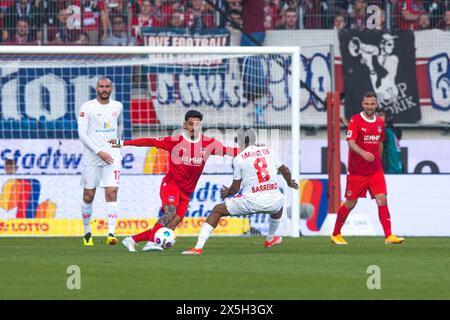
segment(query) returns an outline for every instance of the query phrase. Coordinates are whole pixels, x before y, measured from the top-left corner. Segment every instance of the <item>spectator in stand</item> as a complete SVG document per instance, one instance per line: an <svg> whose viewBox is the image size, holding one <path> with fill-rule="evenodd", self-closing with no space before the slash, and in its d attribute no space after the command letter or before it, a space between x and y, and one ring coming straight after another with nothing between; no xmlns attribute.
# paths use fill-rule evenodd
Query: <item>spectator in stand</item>
<svg viewBox="0 0 450 320"><path fill-rule="evenodd" d="M264 0L242 0L242 9L243 29L245 33L251 35L252 38L256 40L257 44L250 38L243 34L241 40L241 46L250 46L263 45L265 38L264 15Z"/></svg>
<svg viewBox="0 0 450 320"><path fill-rule="evenodd" d="M0 30L3 30L4 28L3 22L5 14L7 10L14 2L13 0L0 0ZM2 42L2 38L0 35L0 43Z"/></svg>
<svg viewBox="0 0 450 320"><path fill-rule="evenodd" d="M227 24L227 28L229 28L231 32L239 29L235 26L236 25L242 28L242 16L241 11L232 9L234 10L232 10L228 12L228 17L236 24L234 25L232 24L228 22Z"/></svg>
<svg viewBox="0 0 450 320"><path fill-rule="evenodd" d="M285 12L284 22L284 26L283 26L279 29L288 30L297 30L298 28L298 17L297 10L296 10L292 8L288 8Z"/></svg>
<svg viewBox="0 0 450 320"><path fill-rule="evenodd" d="M348 0L324 0L320 1L315 0L321 4L322 18L322 27L327 28L332 28L335 16L339 15L346 16L351 7L351 3L354 1ZM312 1L314 0L309 0Z"/></svg>
<svg viewBox="0 0 450 320"><path fill-rule="evenodd" d="M98 0L98 9L100 12L101 27L102 31L102 37L101 35L102 40L109 36L113 33L113 27L112 22L114 17L119 15L123 16L127 15L128 1L122 0Z"/></svg>
<svg viewBox="0 0 450 320"><path fill-rule="evenodd" d="M335 17L333 25L333 29L338 30L338 31L342 30L346 28L346 21L344 16L343 15L339 15Z"/></svg>
<svg viewBox="0 0 450 320"><path fill-rule="evenodd" d="M420 14L426 13L423 4L421 0L399 0L396 4L394 11L394 15L396 18L396 25L398 29L402 30L406 30L408 29L413 30L417 30L417 21Z"/></svg>
<svg viewBox="0 0 450 320"><path fill-rule="evenodd" d="M365 0L356 0L351 8L349 16L349 23L350 29L357 30L362 30L366 28L367 27L366 20L367 1Z"/></svg>
<svg viewBox="0 0 450 320"><path fill-rule="evenodd" d="M450 10L447 10L444 15L444 21L443 28L441 28L445 31L450 31Z"/></svg>
<svg viewBox="0 0 450 320"><path fill-rule="evenodd" d="M321 6L321 1L315 0L304 0L300 2L299 12L299 19L300 29L321 29L322 25Z"/></svg>
<svg viewBox="0 0 450 320"><path fill-rule="evenodd" d="M136 38L128 35L126 21L121 15L117 15L112 18L112 34L108 37L102 41L102 45L111 46L133 46L137 45Z"/></svg>
<svg viewBox="0 0 450 320"><path fill-rule="evenodd" d="M76 40L75 39L75 44L78 45L88 45L92 44L90 42L89 34L86 32L80 32L78 36Z"/></svg>
<svg viewBox="0 0 450 320"><path fill-rule="evenodd" d="M59 45L67 45L75 43L75 42L81 31L80 29L72 29L67 22L70 16L70 14L66 8L61 8L58 13L56 26L51 29L49 29L48 38L50 44Z"/></svg>
<svg viewBox="0 0 450 320"><path fill-rule="evenodd" d="M185 23L185 14L183 11L182 7L181 6L178 10L174 11L171 18L171 22L170 27L174 28L178 28L178 29L187 27L186 26Z"/></svg>
<svg viewBox="0 0 450 320"><path fill-rule="evenodd" d="M450 0L424 0L424 5L425 9L429 16L430 22L430 28L434 29L435 28L442 28L443 24L442 17L446 10L450 10Z"/></svg>
<svg viewBox="0 0 450 320"><path fill-rule="evenodd" d="M264 3L264 27L267 31L268 30L276 29L278 16L277 15L277 8L273 4L271 0L265 0Z"/></svg>
<svg viewBox="0 0 450 320"><path fill-rule="evenodd" d="M430 20L428 15L423 13L418 16L417 23L417 30L429 30L430 28Z"/></svg>
<svg viewBox="0 0 450 320"><path fill-rule="evenodd" d="M19 18L17 21L15 31L16 29L15 34L12 35L8 41L4 42L4 44L13 45L32 45L36 44L36 42L31 40L29 22L27 18L23 17L24 18Z"/></svg>
<svg viewBox="0 0 450 320"><path fill-rule="evenodd" d="M143 0L140 5L139 12L136 16L133 17L132 24L132 34L137 40L138 45L143 45L143 39L141 35L141 28L150 27L159 27L160 20L156 19L154 13L155 13L153 9L152 4L150 0Z"/></svg>
<svg viewBox="0 0 450 320"><path fill-rule="evenodd" d="M42 21L42 17L44 16L44 12L42 11L41 7L36 6L36 2L29 0L19 0L12 5L13 6L8 7L4 15L2 37L3 41L8 41L10 37L16 33L17 19L24 18L28 19L29 24L30 28L30 36L32 41L37 40L39 44L43 40Z"/></svg>
<svg viewBox="0 0 450 320"><path fill-rule="evenodd" d="M190 8L186 12L185 16L186 22L186 26L191 29L211 29L215 28L215 21L213 13L208 5L205 5L204 0L192 0L192 4Z"/></svg>

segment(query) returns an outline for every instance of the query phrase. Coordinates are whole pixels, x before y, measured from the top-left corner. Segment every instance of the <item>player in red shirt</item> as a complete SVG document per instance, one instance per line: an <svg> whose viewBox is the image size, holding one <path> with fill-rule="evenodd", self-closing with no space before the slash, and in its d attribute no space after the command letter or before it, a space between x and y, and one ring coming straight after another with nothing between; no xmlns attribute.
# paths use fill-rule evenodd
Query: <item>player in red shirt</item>
<svg viewBox="0 0 450 320"><path fill-rule="evenodd" d="M134 252L136 242L149 241L144 247L142 251L163 250L153 243L155 232L162 227L167 227L173 230L182 221L187 209L191 195L194 191L207 160L212 155L225 156L223 155L236 156L239 152L239 148L230 147L226 147L220 142L210 137L200 134L201 126L203 115L199 112L195 110L190 110L185 114L184 133L180 135L170 136L159 138L145 138L125 141L124 142L112 140L109 142L118 147L125 146L155 147L169 151L170 155L169 160L169 169L162 181L160 189L160 196L162 203L162 207L164 214L152 228L139 234L124 239L122 243L129 251Z"/></svg>
<svg viewBox="0 0 450 320"><path fill-rule="evenodd" d="M383 148L384 134L384 121L375 114L377 107L377 102L376 93L369 92L363 97L362 104L363 111L353 116L350 120L347 132L347 138L349 150L347 182L345 194L346 200L337 213L337 218L331 240L334 244L345 245L348 243L341 237L341 229L344 224L346 219L350 212L356 205L358 198L365 198L368 190L372 198L375 198L378 207L379 217L381 223L386 237L385 244L399 244L404 242L404 238L399 238L392 234L390 216L387 204L387 191L385 178L383 170L381 157Z"/></svg>

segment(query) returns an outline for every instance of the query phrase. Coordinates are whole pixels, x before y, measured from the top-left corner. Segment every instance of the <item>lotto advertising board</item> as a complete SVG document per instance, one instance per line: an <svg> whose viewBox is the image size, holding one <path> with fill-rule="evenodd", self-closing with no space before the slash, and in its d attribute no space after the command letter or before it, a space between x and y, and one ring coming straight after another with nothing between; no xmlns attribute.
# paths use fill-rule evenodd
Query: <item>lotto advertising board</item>
<svg viewBox="0 0 450 320"><path fill-rule="evenodd" d="M0 198L0 235L5 236L18 235L78 236L82 234L82 224L80 216L80 204L83 189L79 186L80 176L31 176L0 176L1 193ZM450 219L447 212L450 205L448 175L387 175L388 196L393 231L397 234L411 236L450 236ZM146 229L154 223L160 215L159 188L162 176L158 175L123 175L118 198L120 210L117 233L121 235L133 234ZM300 199L301 210L300 229L303 235L329 235L336 215L328 214L327 185L328 181L326 175L303 175L300 184L301 188ZM200 180L190 202L185 219L176 232L180 235L197 235L201 225L216 204L220 203L220 188L232 182L232 175L203 175ZM344 235L382 235L375 201L368 199L360 199L342 231ZM260 213L248 217L228 218L221 223L215 235L267 234L269 217ZM100 189L93 205L93 233L100 235L107 230L105 215L106 206ZM291 191L281 182L280 189L286 197L283 219L279 229L281 235L291 235L290 212ZM345 176L341 176L342 195L345 190Z"/></svg>

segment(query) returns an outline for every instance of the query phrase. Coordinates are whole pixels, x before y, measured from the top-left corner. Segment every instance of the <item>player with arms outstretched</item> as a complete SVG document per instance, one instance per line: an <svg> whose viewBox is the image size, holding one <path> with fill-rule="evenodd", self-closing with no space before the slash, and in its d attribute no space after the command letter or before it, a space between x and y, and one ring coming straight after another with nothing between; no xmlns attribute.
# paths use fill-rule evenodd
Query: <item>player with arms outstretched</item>
<svg viewBox="0 0 450 320"><path fill-rule="evenodd" d="M385 178L382 166L382 156L384 136L384 123L382 119L375 114L377 107L377 99L376 94L372 92L367 92L362 100L362 112L353 116L350 120L347 132L347 137L349 149L347 182L345 194L346 200L337 213L337 218L331 240L334 244L341 245L349 244L343 238L341 234L341 229L350 212L356 205L358 198L365 198L368 190L373 198L375 198L378 208L379 218L384 231L386 244L400 244L404 242L404 238L397 237L391 233L391 227L390 215L387 203L387 190Z"/></svg>
<svg viewBox="0 0 450 320"><path fill-rule="evenodd" d="M263 246L267 248L280 244L282 240L281 236L275 235L281 220L284 202L284 197L280 191L277 180L277 173L280 172L285 180L288 186L298 190L298 184L292 179L290 171L285 165L281 164L278 158L272 149L266 146L255 146L256 135L253 130L247 130L245 137L241 137L240 141L244 140L245 145L242 152L235 157L234 164L233 182L229 188L225 187L221 190L222 199L238 193L242 186L243 190L242 195L238 195L226 201L215 206L203 225L202 226L195 247L181 253L187 255L199 255L203 253L203 247L222 217L230 215L233 216L260 213L270 214L270 220L269 231Z"/></svg>
<svg viewBox="0 0 450 320"><path fill-rule="evenodd" d="M90 222L92 215L92 203L95 196L96 188L100 186L105 188L105 195L107 206L108 235L106 243L110 245L115 245L118 241L115 235L116 222L118 213L117 197L121 164L121 155L119 150L112 147L107 141L113 139L117 139L121 137L123 130L123 104L110 98L113 89L113 85L110 79L103 77L97 81L96 89L97 93L96 99L88 101L81 106L78 119L78 131L79 137L83 145L83 167L81 181L81 185L84 189L83 194L83 200L81 208L83 220L84 231L83 244L89 246L93 245Z"/></svg>
<svg viewBox="0 0 450 320"><path fill-rule="evenodd" d="M115 147L126 146L155 147L169 151L169 169L162 181L160 189L160 196L162 203L163 215L152 228L139 234L124 239L122 243L130 252L136 252L135 246L137 242L148 241L146 245L143 247L143 251L154 251L163 249L154 244L154 235L159 228L166 227L173 229L182 221L187 210L191 195L194 191L197 183L201 175L206 162L211 155L223 156L225 155L234 156L239 153L239 148L230 147L226 147L220 142L213 138L200 134L201 130L203 115L199 112L195 110L190 110L184 116L185 121L183 125L184 131L181 135L168 136L160 138L146 138L124 141L110 141Z"/></svg>

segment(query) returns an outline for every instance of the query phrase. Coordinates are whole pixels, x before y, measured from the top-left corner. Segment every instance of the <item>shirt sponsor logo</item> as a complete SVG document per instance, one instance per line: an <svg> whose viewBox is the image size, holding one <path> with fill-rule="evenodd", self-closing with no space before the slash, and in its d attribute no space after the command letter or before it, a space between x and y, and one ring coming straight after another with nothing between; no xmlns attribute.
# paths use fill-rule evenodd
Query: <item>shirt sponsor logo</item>
<svg viewBox="0 0 450 320"><path fill-rule="evenodd" d="M364 135L364 142L378 142L380 139L380 135Z"/></svg>
<svg viewBox="0 0 450 320"><path fill-rule="evenodd" d="M175 196L168 196L168 201L171 202L175 202Z"/></svg>

